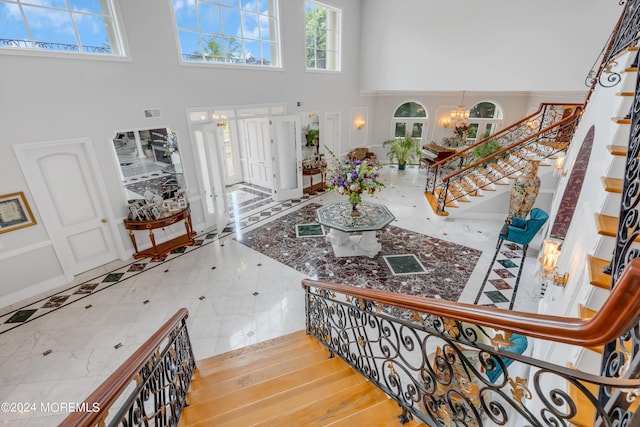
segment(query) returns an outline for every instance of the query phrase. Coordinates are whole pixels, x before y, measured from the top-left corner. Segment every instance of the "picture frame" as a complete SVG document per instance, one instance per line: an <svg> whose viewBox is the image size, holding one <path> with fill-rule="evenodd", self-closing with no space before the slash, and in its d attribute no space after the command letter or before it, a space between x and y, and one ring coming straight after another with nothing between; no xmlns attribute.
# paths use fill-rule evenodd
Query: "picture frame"
<svg viewBox="0 0 640 427"><path fill-rule="evenodd" d="M37 224L25 197L23 192L17 192L0 196L0 233L3 233L30 226Z"/></svg>

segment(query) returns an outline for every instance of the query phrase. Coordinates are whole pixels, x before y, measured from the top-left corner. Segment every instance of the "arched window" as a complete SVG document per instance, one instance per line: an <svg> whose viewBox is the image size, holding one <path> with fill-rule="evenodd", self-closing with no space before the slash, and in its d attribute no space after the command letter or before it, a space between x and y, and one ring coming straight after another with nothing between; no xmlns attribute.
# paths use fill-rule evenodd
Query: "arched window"
<svg viewBox="0 0 640 427"><path fill-rule="evenodd" d="M392 122L392 137L403 137L410 136L421 141L424 129L428 118L425 107L417 102L410 101L402 104L395 110Z"/></svg>
<svg viewBox="0 0 640 427"><path fill-rule="evenodd" d="M498 131L502 124L503 116L501 108L493 102L484 101L475 105L470 109L469 122L469 131L466 139L470 142L478 141L485 138Z"/></svg>

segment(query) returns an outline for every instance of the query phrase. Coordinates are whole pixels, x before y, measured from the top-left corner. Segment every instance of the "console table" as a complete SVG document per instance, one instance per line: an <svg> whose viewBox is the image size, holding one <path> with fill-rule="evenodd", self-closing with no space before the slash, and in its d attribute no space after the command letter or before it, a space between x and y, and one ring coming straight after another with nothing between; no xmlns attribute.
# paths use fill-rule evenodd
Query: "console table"
<svg viewBox="0 0 640 427"><path fill-rule="evenodd" d="M170 252L181 247L193 245L196 233L192 231L190 212L190 208L188 207L178 212L158 219L146 221L140 221L124 220L124 227L129 230L129 235L135 251L134 256L135 259L151 257L153 261L158 261L165 255ZM160 244L156 244L153 230L169 226L182 220L184 221L186 234ZM134 232L136 230L148 230L150 239L153 247L139 252Z"/></svg>
<svg viewBox="0 0 640 427"><path fill-rule="evenodd" d="M325 189L324 177L324 173L323 168L317 167L313 167L315 168L303 169L303 176L310 176L310 186L303 189L303 194L315 194L317 191ZM313 176L320 175L321 177L321 182L314 185L313 182Z"/></svg>
<svg viewBox="0 0 640 427"><path fill-rule="evenodd" d="M373 258L381 249L381 245L377 239L376 232L382 229L396 219L393 215L385 206L376 203L364 202L359 205L360 216L351 216L352 207L350 203L342 201L329 204L317 209L315 215L318 223L331 228L326 238L332 245L336 257L359 256L364 255Z"/></svg>

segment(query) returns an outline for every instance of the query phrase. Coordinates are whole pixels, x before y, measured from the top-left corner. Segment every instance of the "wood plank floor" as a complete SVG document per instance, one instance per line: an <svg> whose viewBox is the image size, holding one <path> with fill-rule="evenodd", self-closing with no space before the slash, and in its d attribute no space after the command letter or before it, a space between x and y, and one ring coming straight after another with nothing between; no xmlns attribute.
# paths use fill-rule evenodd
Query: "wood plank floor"
<svg viewBox="0 0 640 427"><path fill-rule="evenodd" d="M179 427L196 426L309 426L402 426L398 418L402 411L395 402L339 358L329 358L329 351L314 338L301 331L286 336L199 361L187 397L188 406L184 409L179 423ZM413 420L403 426L413 426L423 424Z"/></svg>

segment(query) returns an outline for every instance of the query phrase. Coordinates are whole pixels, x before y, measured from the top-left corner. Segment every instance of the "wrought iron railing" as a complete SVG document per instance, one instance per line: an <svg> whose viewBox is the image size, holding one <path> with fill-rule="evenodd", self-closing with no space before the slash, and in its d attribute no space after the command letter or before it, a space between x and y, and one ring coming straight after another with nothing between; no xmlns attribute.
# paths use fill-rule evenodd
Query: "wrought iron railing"
<svg viewBox="0 0 640 427"><path fill-rule="evenodd" d="M596 59L592 68L585 79L585 83L590 89L587 99L588 101L596 85L604 87L612 87L618 84L622 80L622 76L616 69L619 64L618 60L623 53L631 47L634 47L640 36L638 30L640 27L640 3L636 0L626 1L620 0L619 4L625 4L622 14L605 46Z"/></svg>
<svg viewBox="0 0 640 427"><path fill-rule="evenodd" d="M48 50L70 52L80 52L81 50L86 53L113 54L111 47L107 46L98 46L82 45L52 42L23 40L21 39L10 39L0 38L0 46L15 48Z"/></svg>
<svg viewBox="0 0 640 427"><path fill-rule="evenodd" d="M78 407L88 409L74 412L65 419L61 425L78 427L111 426L131 427L136 426L176 426L181 413L186 403L186 396L195 368L195 363L186 324L188 309L182 308L169 320Z"/></svg>
<svg viewBox="0 0 640 427"><path fill-rule="evenodd" d="M432 426L471 426L494 425L525 426L567 426L577 414L580 399L580 411L591 409L602 426L615 426L617 409L599 403L591 387L608 387L630 398L640 389L640 380L598 376L533 358L525 351L532 338L542 339L580 346L600 345L622 334L638 321L640 310L640 259L631 262L618 282L618 286L595 316L589 320L525 313L447 301L439 299L416 297L305 279L302 284L306 291L307 331L328 347L332 356L338 355L400 405L401 419L406 420L410 414Z"/></svg>
<svg viewBox="0 0 640 427"><path fill-rule="evenodd" d="M490 186L508 176L519 173L526 166L525 157L532 156L542 159L554 156L561 151L565 151L572 137L582 112L582 104L542 104L538 111L509 127L462 150L452 157L434 164L428 172L426 193L436 194L437 213L445 212L447 205ZM496 143L502 148L488 156L478 159L473 156L475 148L485 143Z"/></svg>

